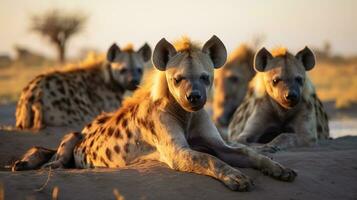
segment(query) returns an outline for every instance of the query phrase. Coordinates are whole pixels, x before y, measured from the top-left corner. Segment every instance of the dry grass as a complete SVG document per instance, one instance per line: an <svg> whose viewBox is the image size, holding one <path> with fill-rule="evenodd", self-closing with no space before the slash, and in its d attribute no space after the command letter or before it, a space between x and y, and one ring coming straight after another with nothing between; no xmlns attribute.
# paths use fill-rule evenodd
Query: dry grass
<svg viewBox="0 0 357 200"><path fill-rule="evenodd" d="M335 64L327 62L320 62L309 74L316 87L318 94L323 101L336 101L336 108L344 108L348 107L353 103L357 103L357 62L353 62L352 64ZM10 67L0 68L0 103L16 102L23 87L25 87L27 83L37 75L46 71L64 67L48 67L44 66L36 67L29 67L21 64L14 64ZM90 53L84 61L78 64L86 64L97 61L105 56L92 53Z"/></svg>
<svg viewBox="0 0 357 200"><path fill-rule="evenodd" d="M54 66L52 67L47 64L42 64L38 66L29 66L21 62L17 62L8 67L4 67L0 68L0 104L5 104L11 102L16 102L23 88L34 78L38 75L52 70L59 69L64 69L68 67L72 67L75 65L84 65L104 59L104 55L100 55L93 53L89 53L87 57L81 62L76 62L72 64L68 64L67 66Z"/></svg>
<svg viewBox="0 0 357 200"><path fill-rule="evenodd" d="M336 108L345 108L349 107L352 103L357 103L357 63L350 64L346 65L333 64L329 63L319 63L309 74L312 80L316 87L319 97L324 101L336 101Z"/></svg>

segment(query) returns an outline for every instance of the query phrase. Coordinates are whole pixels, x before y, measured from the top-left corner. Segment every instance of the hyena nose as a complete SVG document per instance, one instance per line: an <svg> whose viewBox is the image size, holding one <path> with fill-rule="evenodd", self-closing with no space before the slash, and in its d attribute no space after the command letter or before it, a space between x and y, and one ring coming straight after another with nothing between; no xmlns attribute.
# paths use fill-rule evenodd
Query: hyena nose
<svg viewBox="0 0 357 200"><path fill-rule="evenodd" d="M199 102L202 98L202 96L200 92L198 91L192 91L187 97L186 95L187 100L191 103L195 103Z"/></svg>
<svg viewBox="0 0 357 200"><path fill-rule="evenodd" d="M298 93L295 91L289 91L285 96L285 98L289 101L296 101L298 98Z"/></svg>
<svg viewBox="0 0 357 200"><path fill-rule="evenodd" d="M140 80L135 78L136 79L132 79L130 82L130 84L135 85L139 85L140 84Z"/></svg>

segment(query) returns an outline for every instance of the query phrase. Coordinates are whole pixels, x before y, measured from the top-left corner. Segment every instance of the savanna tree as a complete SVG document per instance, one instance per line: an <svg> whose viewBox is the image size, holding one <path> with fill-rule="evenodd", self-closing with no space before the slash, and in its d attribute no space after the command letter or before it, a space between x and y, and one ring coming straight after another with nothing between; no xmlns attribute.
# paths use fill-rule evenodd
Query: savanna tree
<svg viewBox="0 0 357 200"><path fill-rule="evenodd" d="M75 12L71 13L58 10L52 10L38 15L34 15L32 18L30 27L32 31L36 32L43 36L43 37L48 39L51 44L55 47L58 54L58 59L61 63L65 62L66 58L66 48L68 44L69 39L73 36L81 32L87 19L85 15Z"/></svg>

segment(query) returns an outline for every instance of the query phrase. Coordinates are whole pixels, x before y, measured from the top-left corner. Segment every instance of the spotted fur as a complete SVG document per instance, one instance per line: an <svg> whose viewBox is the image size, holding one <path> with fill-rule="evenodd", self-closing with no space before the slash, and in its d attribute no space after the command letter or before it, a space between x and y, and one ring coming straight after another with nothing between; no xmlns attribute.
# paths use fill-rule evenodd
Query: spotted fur
<svg viewBox="0 0 357 200"><path fill-rule="evenodd" d="M82 66L74 66L61 70L57 70L40 75L31 81L23 90L17 105L16 112L16 127L26 129L24 128L40 129L46 126L56 126L81 125L87 123L100 113L112 111L119 107L125 91L135 88L131 85L139 84L145 60L138 55L144 49L150 53L149 58L151 54L150 47L144 45L137 53L131 48L126 48L122 51L114 44L108 51L107 60L102 59ZM136 82L131 84L132 79L128 79L123 77L135 77ZM120 70L125 68L127 72L123 73ZM137 72L138 68L141 72Z"/></svg>
<svg viewBox="0 0 357 200"><path fill-rule="evenodd" d="M299 104L290 109L283 108L267 91L268 86L265 85L269 77L268 72L259 72L250 83L249 90L242 103L237 109L229 126L228 134L230 143L235 143L239 142L251 144L259 143L263 144L263 149L267 148L270 152L271 148L280 149L286 148L294 146L309 145L316 143L320 139L327 139L329 135L328 117L321 102L317 96L313 85L307 75L306 75L301 96L301 99ZM273 52L274 58L289 59L294 59L287 51L281 49ZM287 64L282 67L293 67L295 66Z"/></svg>
<svg viewBox="0 0 357 200"><path fill-rule="evenodd" d="M150 159L163 162L171 169L210 176L221 181L228 187L233 190L245 191L251 188L252 182L247 176L232 166L249 167L254 167L275 178L286 181L293 181L296 175L293 170L284 167L265 156L259 154L243 145L238 147L230 147L223 141L208 114L203 108L205 101L202 103L198 97L193 100L189 96L196 91L193 84L199 84L202 92L207 93L212 83L212 76L209 85L206 78L202 78L202 74L213 76L213 68L224 64L226 53L224 44L214 35L201 49L191 43L182 49L176 48L164 39L159 42L154 51L153 62L157 70L147 76L145 83L130 97L124 101L122 107L115 112L102 114L84 128L82 132L83 138L77 142L78 137L73 133L64 139L56 155L62 155L46 166L57 167L65 166L62 161L74 156L74 166L78 168L95 168L99 167L120 168L137 161ZM181 83L171 77L183 76ZM61 148L63 143L67 144L67 149ZM29 161L32 159L24 158L22 159ZM71 145L76 142L75 148Z"/></svg>

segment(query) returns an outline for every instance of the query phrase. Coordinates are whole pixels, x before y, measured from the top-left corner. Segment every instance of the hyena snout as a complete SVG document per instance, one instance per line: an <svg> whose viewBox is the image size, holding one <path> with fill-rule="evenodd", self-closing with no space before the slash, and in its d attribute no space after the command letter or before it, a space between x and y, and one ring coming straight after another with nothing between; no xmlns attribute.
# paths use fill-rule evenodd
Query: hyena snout
<svg viewBox="0 0 357 200"><path fill-rule="evenodd" d="M141 76L132 76L128 78L128 87L126 87L130 90L133 90L137 89L137 88L139 85L141 81Z"/></svg>
<svg viewBox="0 0 357 200"><path fill-rule="evenodd" d="M200 91L199 90L195 90L186 95L187 100L192 104L198 104L202 101L203 97Z"/></svg>
<svg viewBox="0 0 357 200"><path fill-rule="evenodd" d="M300 99L300 95L298 91L296 90L290 90L288 91L284 94L284 98L286 102L287 101L289 105L289 106L293 106L297 104L298 104L298 103Z"/></svg>

